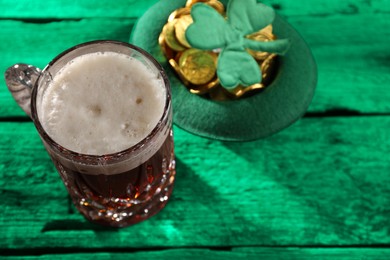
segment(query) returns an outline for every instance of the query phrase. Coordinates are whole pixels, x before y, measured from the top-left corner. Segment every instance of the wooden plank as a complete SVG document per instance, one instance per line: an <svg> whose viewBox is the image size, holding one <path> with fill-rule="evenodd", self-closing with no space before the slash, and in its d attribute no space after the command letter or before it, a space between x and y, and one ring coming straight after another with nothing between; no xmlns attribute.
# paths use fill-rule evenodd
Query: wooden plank
<svg viewBox="0 0 390 260"><path fill-rule="evenodd" d="M377 13L361 13L354 15L322 16L292 16L287 19L300 32L311 47L318 64L319 81L315 96L309 111L314 113L332 110L348 110L360 113L390 113L390 92L387 87L390 77L388 72L390 52L388 45L389 34L390 20L387 14ZM42 67L61 51L76 44L86 41L98 39L110 39L128 41L131 29L135 21L134 19L108 18L94 19L68 20L41 24L6 20L0 21L0 35L2 39L0 46L2 57L0 61L0 71L4 71L13 64L19 62L29 63ZM5 81L0 81L0 117L15 116L25 116L13 101L5 85ZM365 26L369 20L371 26ZM360 28L357 34L356 28Z"/></svg>
<svg viewBox="0 0 390 260"><path fill-rule="evenodd" d="M286 259L299 260L313 260L311 259L326 260L342 259L348 260L375 259L382 260L388 259L390 254L390 249L386 248L358 248L354 247L348 248L296 248L292 247L282 248L267 248L255 247L253 248L233 248L231 252L246 254L249 259L263 259L282 260Z"/></svg>
<svg viewBox="0 0 390 260"><path fill-rule="evenodd" d="M138 17L144 13L149 7L159 0L118 0L114 1L106 0L95 1L85 0L72 1L62 0L50 0L42 1L36 0L30 1L26 0L16 1L4 0L0 2L1 18L38 19L38 20L55 18L60 19L78 18L111 17Z"/></svg>
<svg viewBox="0 0 390 260"><path fill-rule="evenodd" d="M136 19L105 19L97 18L94 19L68 20L43 24L30 23L21 21L0 21L0 38L2 39L0 43L0 52L2 56L0 60L0 70L3 74L8 67L20 62L34 65L43 69L57 54L75 45L88 41L106 39L123 41L127 42ZM0 82L0 117L9 116L25 116L24 112L17 106L7 88L3 79Z"/></svg>
<svg viewBox="0 0 390 260"><path fill-rule="evenodd" d="M331 16L356 15L362 13L375 13L379 14L381 13L388 14L390 11L390 0L376 0L372 1L358 0L348 0L342 1L332 0L328 1L324 0L319 0L314 3L310 0L291 1L287 0L262 0L263 3L274 7L277 11L277 12L287 16L318 16L322 17L327 16Z"/></svg>
<svg viewBox="0 0 390 260"><path fill-rule="evenodd" d="M389 229L390 181L389 134L390 117L355 117L335 118L306 118L284 131L267 139L244 143L228 143L204 139L175 128L175 140L177 160L177 180L171 201L161 213L147 221L124 229L109 229L87 223L69 204L65 190L47 156L31 123L2 123L0 145L0 206L2 210L0 217L0 249L24 249L73 248L86 249L111 248L187 247L191 246L210 247L307 245L318 246L376 245L390 243Z"/></svg>
<svg viewBox="0 0 390 260"><path fill-rule="evenodd" d="M128 260L133 259L159 259L163 260L182 259L194 260L203 259L221 260L230 259L244 259L283 260L287 259L302 260L309 260L313 259L324 260L332 260L336 259L343 260L363 259L367 260L371 259L376 260L388 260L390 253L390 249L374 248L297 248L247 248L232 248L232 250L204 249L174 249L156 250L135 252L123 253L95 252L87 253L69 253L65 254L57 253L48 253L42 252L42 255L22 256L31 260L56 259L87 259L92 258L97 260L114 259L124 259ZM2 258L9 260L22 258L20 256L10 256Z"/></svg>
<svg viewBox="0 0 390 260"><path fill-rule="evenodd" d="M388 113L390 109L389 103L384 101L390 98L387 83L390 79L388 59L390 52L388 47L389 31L382 29L390 27L389 14L369 13L359 13L354 15L287 17L288 21L299 31L311 47L318 66L319 78L316 93L310 108L311 112L325 111L336 109L342 109L355 111L363 113ZM359 33L356 32L359 27Z"/></svg>
<svg viewBox="0 0 390 260"><path fill-rule="evenodd" d="M69 18L92 17L137 17L143 13L146 9L159 0L145 0L141 1L133 0L117 0L119 1L102 0L97 2L88 0L71 1L59 0L47 0L43 2L38 0L34 0L30 1L26 0L21 0L16 2L12 0L4 0L0 2L1 18ZM262 0L261 2L274 7L280 14L288 16L303 16L307 15L312 16L352 15L360 13L390 13L390 4L389 0L377 0L373 1L359 0L346 0L342 1L332 0L318 0L315 4L310 0L291 1L287 0ZM25 6L28 1L28 8Z"/></svg>

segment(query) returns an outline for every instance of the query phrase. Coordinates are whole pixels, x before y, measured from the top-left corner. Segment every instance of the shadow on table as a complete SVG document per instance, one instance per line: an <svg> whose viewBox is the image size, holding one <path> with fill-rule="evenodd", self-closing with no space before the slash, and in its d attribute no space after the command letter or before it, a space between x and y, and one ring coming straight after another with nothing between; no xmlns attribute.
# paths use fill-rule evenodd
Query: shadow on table
<svg viewBox="0 0 390 260"><path fill-rule="evenodd" d="M54 220L47 223L42 230L43 233L53 231L84 231L91 230L99 232L102 231L118 232L120 228L109 227L96 224L90 222L86 220L64 219L62 220Z"/></svg>
<svg viewBox="0 0 390 260"><path fill-rule="evenodd" d="M181 159L177 157L177 177L171 203L168 203L167 208L164 212L156 217L162 219L167 218L173 221L173 225L182 231L180 235L188 235L190 239L196 237L198 243L214 244L218 246L224 245L228 246L237 245L252 245L262 241L269 241L269 227L262 225L257 216L248 212L246 206L237 200L237 192L240 187L240 183L230 182L222 183L227 177L224 171L219 172L195 171ZM234 195L229 192L230 188L220 186L225 185L231 186L229 184L233 185ZM256 237L255 241L252 237Z"/></svg>
<svg viewBox="0 0 390 260"><path fill-rule="evenodd" d="M263 140L245 143L223 143L224 147L238 156L245 163L253 182L261 183L265 181L272 186L272 194L280 196L280 203L279 208L289 209L283 218L287 221L294 221L302 226L305 236L301 239L300 243L335 245L352 245L376 242L388 241L388 232L385 228L389 223L387 209L389 204L389 198L382 195L390 192L388 169L388 163L374 153L374 146L361 140L365 140L357 130L345 133L343 137L334 125L329 124L327 133L313 133L301 128L292 129L289 134L282 133ZM316 121L310 121L313 128L320 124Z"/></svg>

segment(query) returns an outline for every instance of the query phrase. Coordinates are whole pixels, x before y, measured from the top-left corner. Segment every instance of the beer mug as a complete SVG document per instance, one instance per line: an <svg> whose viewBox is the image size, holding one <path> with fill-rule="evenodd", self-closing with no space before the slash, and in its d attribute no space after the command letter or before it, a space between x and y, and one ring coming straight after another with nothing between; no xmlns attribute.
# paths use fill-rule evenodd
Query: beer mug
<svg viewBox="0 0 390 260"><path fill-rule="evenodd" d="M32 119L38 132L76 207L85 218L95 223L116 227L122 227L140 222L159 212L166 204L171 194L175 177L175 164L173 148L171 94L169 81L162 68L152 56L141 49L130 44L114 41L94 41L75 46L61 53L42 70L30 65L17 64L9 68L5 73L6 83L16 101Z"/></svg>

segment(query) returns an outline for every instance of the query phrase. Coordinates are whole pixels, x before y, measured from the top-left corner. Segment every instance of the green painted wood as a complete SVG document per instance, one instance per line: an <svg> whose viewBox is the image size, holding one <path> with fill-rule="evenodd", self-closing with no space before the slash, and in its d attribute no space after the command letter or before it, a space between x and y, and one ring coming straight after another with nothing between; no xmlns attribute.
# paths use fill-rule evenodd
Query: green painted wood
<svg viewBox="0 0 390 260"><path fill-rule="evenodd" d="M128 260L135 259L153 260L158 259L164 260L185 259L192 260L205 259L220 260L231 259L243 259L284 260L288 259L297 260L310 260L314 259L321 260L332 260L336 259L343 260L359 260L363 259L368 260L387 260L390 254L390 250L380 248L376 249L370 248L326 248L322 249L298 248L244 248L235 248L223 250L213 249L173 249L146 251L127 253L91 253L47 254L30 256L24 257L31 260L56 259L92 259L100 260L111 259L124 259ZM20 259L20 256L3 257L7 260Z"/></svg>
<svg viewBox="0 0 390 260"><path fill-rule="evenodd" d="M343 259L347 260L377 259L379 260L384 259L388 259L390 255L390 252L388 248L294 248L290 247L284 248L264 248L258 247L256 248L233 248L231 252L237 253L241 253L246 254L248 258L259 259L269 259L282 260L286 259L297 260L310 260L314 259L323 260L328 260Z"/></svg>
<svg viewBox="0 0 390 260"><path fill-rule="evenodd" d="M44 1L36 0L22 0L18 1L8 0L2 0L0 3L0 17L5 18L68 18L91 17L130 17L139 16L147 8L159 0L120 0L116 1L104 0L97 1L83 0L75 1L57 0L48 0ZM390 13L390 4L389 0L375 0L371 1L361 0L346 0L342 1L332 0L318 0L315 4L310 0L291 1L287 0L262 0L263 3L274 6L280 14L288 16L297 16L312 15L316 16L341 15L354 15L361 12L368 13ZM28 1L28 8L25 7Z"/></svg>
<svg viewBox="0 0 390 260"><path fill-rule="evenodd" d="M177 180L171 201L161 213L142 223L121 230L103 228L86 222L69 204L66 192L39 139L32 123L1 123L0 156L0 206L2 210L0 217L0 249L30 249L67 248L95 249L110 248L189 247L274 246L294 245L299 246L322 246L373 245L390 243L389 229L390 181L390 160L388 153L390 146L390 117L356 117L336 118L306 118L284 131L265 140L243 143L227 143L196 137L175 127L175 140L177 160Z"/></svg>
<svg viewBox="0 0 390 260"><path fill-rule="evenodd" d="M390 105L387 101L389 97L388 84L389 76L389 62L390 52L388 46L390 35L386 28L390 27L389 14L373 13L366 13L362 12L352 15L345 15L289 17L288 21L300 32L311 47L317 63L319 76L317 90L310 111L323 111L335 109L344 109L367 113L389 113Z"/></svg>
<svg viewBox="0 0 390 260"><path fill-rule="evenodd" d="M343 1L331 0L319 0L315 2L308 0L290 1L288 0L260 0L265 4L273 6L279 13L289 16L324 16L355 15L361 13L365 13L388 14L390 11L390 0L373 0L369 1L361 0L347 0Z"/></svg>
<svg viewBox="0 0 390 260"><path fill-rule="evenodd" d="M42 24L31 23L20 21L0 21L0 52L1 56L0 63L0 70L3 74L6 69L16 63L25 63L34 65L43 68L57 55L61 52L75 45L85 42L94 40L107 39L123 41L127 41L130 36L130 32L136 20L131 18L127 19L112 18L108 19L98 18L90 19L58 21ZM24 112L19 108L13 100L6 86L3 75L0 80L0 117L9 116L25 116Z"/></svg>
<svg viewBox="0 0 390 260"><path fill-rule="evenodd" d="M318 65L319 80L315 96L309 111L314 113L332 110L349 110L361 113L390 113L390 93L387 86L390 79L388 58L390 54L388 44L390 21L389 16L385 9L381 11L378 3L383 2L384 9L388 7L387 1L373 1L369 9L365 1L359 1L355 3L358 7L356 12L351 14L344 10L352 5L351 1L341 2L337 1L322 1L317 5L302 5L302 10L298 8L300 4L284 1L280 1L280 12L285 11L284 15L291 24L299 31L311 47ZM8 67L17 62L26 62L42 67L61 51L80 42L98 39L110 39L127 41L136 18L94 18L90 19L61 20L45 23L33 23L29 21L18 21L0 20L0 51L2 59L0 59L0 71L4 71ZM0 80L0 117L23 116L23 111L16 106L6 88L4 80ZM314 11L309 10L313 6Z"/></svg>
<svg viewBox="0 0 390 260"><path fill-rule="evenodd" d="M389 245L390 161L388 156L390 119L386 116L390 110L388 85L389 79L389 26L390 0L324 0L314 1L263 0L275 7L302 35L311 47L318 64L319 80L317 91L309 111L313 113L344 109L352 112L385 115L375 116L320 118L308 117L282 132L265 140L246 143L226 143L195 137L175 127L175 137L178 175L175 189L169 205L158 215L147 221L125 229L115 230L93 225L85 221L70 204L64 187L49 160L31 123L6 123L7 118L25 115L14 103L6 89L4 81L0 80L0 165L0 252L5 252L9 259L18 259L24 256L32 259L105 258L192 259L388 259L389 253L387 248L374 247ZM59 52L81 42L98 39L110 39L126 41L137 18L157 0L82 1L24 1L2 0L0 4L0 70L4 71L9 66L17 62L26 62L42 67ZM355 248L363 246L375 248Z"/></svg>
<svg viewBox="0 0 390 260"><path fill-rule="evenodd" d="M150 6L157 2L157 0L115 0L117 1L105 0L96 1L86 0L71 1L63 0L47 0L43 1L37 0L30 1L26 0L15 1L9 0L0 1L1 18L17 18L21 19L25 18L30 19L48 19L57 18L61 19L66 18L105 17L139 17Z"/></svg>

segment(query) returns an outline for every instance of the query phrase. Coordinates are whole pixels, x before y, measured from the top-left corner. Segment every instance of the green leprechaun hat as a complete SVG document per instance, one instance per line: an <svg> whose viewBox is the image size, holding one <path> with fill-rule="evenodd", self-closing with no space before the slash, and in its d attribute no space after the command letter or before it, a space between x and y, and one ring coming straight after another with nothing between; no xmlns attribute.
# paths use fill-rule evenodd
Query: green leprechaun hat
<svg viewBox="0 0 390 260"><path fill-rule="evenodd" d="M172 90L173 120L176 125L194 134L210 138L227 141L246 141L266 137L283 129L295 122L305 113L312 99L317 81L317 68L310 49L299 34L284 20L274 12L272 8L252 0L232 0L228 1L206 0L202 1L190 0L161 0L147 11L139 20L133 30L130 41L150 53L160 62L166 71L170 80Z"/></svg>

